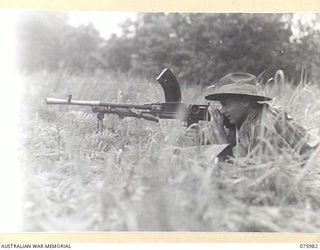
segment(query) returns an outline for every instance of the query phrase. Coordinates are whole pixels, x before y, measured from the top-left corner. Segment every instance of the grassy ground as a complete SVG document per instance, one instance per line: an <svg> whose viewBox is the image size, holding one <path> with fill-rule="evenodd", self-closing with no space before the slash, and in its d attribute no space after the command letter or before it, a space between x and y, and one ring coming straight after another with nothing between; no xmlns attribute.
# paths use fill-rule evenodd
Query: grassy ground
<svg viewBox="0 0 320 250"><path fill-rule="evenodd" d="M171 149L183 138L186 130L178 121L161 121L160 124L132 118L120 119L112 114L105 119L106 128L103 133L96 133L96 120L88 108L47 106L44 101L45 96L64 97L72 93L75 99L102 100L110 102L149 103L163 100L163 92L157 83L121 75L71 76L65 73L57 74L42 73L26 76L23 115L22 151L25 159L24 170L24 226L26 231L89 231L93 230L114 231L140 230L145 231L247 231L320 232L320 223L318 212L320 205L320 170L316 151L301 168L302 159L289 155L283 155L263 163L256 160L235 159L233 164L228 163L216 165L212 162L193 155L189 157L173 154ZM281 105L299 122L317 134L320 126L319 88L302 83L294 87L279 76L275 84L268 86L266 90L269 94L276 97L274 105ZM182 92L185 102L204 103L201 87L183 88Z"/></svg>

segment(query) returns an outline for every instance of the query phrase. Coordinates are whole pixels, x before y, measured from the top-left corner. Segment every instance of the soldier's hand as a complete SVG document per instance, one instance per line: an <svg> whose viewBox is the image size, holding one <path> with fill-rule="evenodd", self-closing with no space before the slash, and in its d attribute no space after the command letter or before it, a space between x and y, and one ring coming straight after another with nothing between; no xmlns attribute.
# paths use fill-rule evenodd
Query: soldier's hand
<svg viewBox="0 0 320 250"><path fill-rule="evenodd" d="M215 139L213 140L217 141L214 143L221 144L227 143L227 137L226 132L224 126L224 118L220 111L218 109L214 109L210 107L209 106L208 111L210 114L211 120L209 124L209 129Z"/></svg>

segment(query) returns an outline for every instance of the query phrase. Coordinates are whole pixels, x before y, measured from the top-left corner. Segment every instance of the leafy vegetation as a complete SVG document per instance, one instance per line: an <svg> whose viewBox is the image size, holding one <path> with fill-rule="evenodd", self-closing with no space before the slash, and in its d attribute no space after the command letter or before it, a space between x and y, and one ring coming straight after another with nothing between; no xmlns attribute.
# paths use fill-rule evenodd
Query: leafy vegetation
<svg viewBox="0 0 320 250"><path fill-rule="evenodd" d="M43 101L46 96L64 96L70 93L76 98L122 102L148 103L163 100L162 90L156 83L124 74L105 75L97 73L93 75L72 75L65 72L50 73L44 72L25 76L26 84L22 121L25 127L22 148L26 159L24 171L25 180L24 219L24 229L28 231L125 231L130 230L155 231L244 231L319 232L320 186L319 147L307 160L290 154L283 154L264 162L260 158L248 159L234 159L233 163L217 163L200 157L196 154L185 155L174 153L173 149L183 141L187 141L186 130L179 122L163 120L158 124L148 121L131 118L120 119L112 115L105 118L105 131L97 134L95 118L87 108L47 106ZM282 105L298 121L309 129L320 127L319 87L302 81L298 84L293 84L284 79L284 75L280 71L271 83L266 85L265 92L275 97L274 105ZM200 86L182 87L182 93L185 102L203 103L203 90ZM312 129L314 133L319 134L318 130Z"/></svg>
<svg viewBox="0 0 320 250"><path fill-rule="evenodd" d="M320 19L319 14L270 14L256 14L164 13L139 13L136 20L128 20L122 24L123 35L114 35L107 39L101 38L98 32L91 23L76 28L69 25L67 13L59 12L28 12L21 15L17 33L18 41L17 47L19 58L20 71L33 72L40 70L46 70L52 72L64 70L77 74L85 72L120 72L151 79L166 66L178 73L182 84L191 85L209 85L228 73L238 71L248 72L257 75L263 72L266 79L272 77L278 69L282 69L291 78L298 82L302 70L307 73L308 80L318 84L320 61L319 52L320 40Z"/></svg>

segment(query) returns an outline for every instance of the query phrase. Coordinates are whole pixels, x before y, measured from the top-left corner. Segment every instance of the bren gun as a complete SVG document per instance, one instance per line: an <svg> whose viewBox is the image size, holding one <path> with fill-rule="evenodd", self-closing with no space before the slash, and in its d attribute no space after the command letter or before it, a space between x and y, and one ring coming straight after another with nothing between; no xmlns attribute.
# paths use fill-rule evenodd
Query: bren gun
<svg viewBox="0 0 320 250"><path fill-rule="evenodd" d="M186 122L187 127L194 123L197 123L201 120L210 120L210 116L208 110L208 105L203 105L193 104L187 105L182 102L181 93L178 81L170 69L165 68L156 79L161 85L165 95L165 102L161 103L141 104L108 103L107 102L95 101L73 100L71 95L66 99L53 98L47 97L46 102L47 104L66 105L77 105L92 106L92 113L97 113L98 129L101 132L103 128L103 121L105 114L116 114L120 117L131 117L142 118L150 121L159 122L159 119L177 119Z"/></svg>

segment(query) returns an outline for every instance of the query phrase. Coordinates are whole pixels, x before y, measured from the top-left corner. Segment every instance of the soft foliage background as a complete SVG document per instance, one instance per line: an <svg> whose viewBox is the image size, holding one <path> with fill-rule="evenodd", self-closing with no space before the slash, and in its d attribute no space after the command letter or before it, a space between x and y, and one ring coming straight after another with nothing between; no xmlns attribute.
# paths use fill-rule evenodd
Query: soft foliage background
<svg viewBox="0 0 320 250"><path fill-rule="evenodd" d="M176 71L182 84L201 85L208 85L228 73L236 71L243 71L258 75L265 71L264 77L268 79L275 74L276 70L282 69L288 77L293 78L298 82L302 69L307 71L308 80L316 81L319 77L320 57L318 52L320 44L320 14L232 14L176 13L139 13L135 20L126 20L121 26L123 31L122 35L113 35L107 39L100 37L99 33L91 23L77 27L69 26L67 13L61 12L27 12L19 18L18 33L19 66L22 71L33 72L39 70L46 70L51 72L68 69L71 73L90 72L121 72L153 79L156 74L166 66Z"/></svg>
<svg viewBox="0 0 320 250"><path fill-rule="evenodd" d="M114 36L107 40L102 39L91 24L77 28L68 26L66 13L38 12L21 16L23 21L19 27L20 69L25 81L21 122L23 126L21 137L21 146L24 181L24 229L28 231L89 231L93 230L118 231L136 230L197 231L270 231L293 232L320 232L320 222L318 218L320 177L319 158L319 148L307 159L291 154L283 154L267 160L258 158L235 159L233 163L216 164L199 154L190 152L188 156L174 153L175 147L190 143L190 138L186 136L187 129L177 121L162 120L159 124L132 118L120 119L112 114L105 119L105 131L97 134L95 117L87 107L47 106L44 101L46 96L61 97L72 94L75 99L102 100L110 102L149 103L163 100L163 93L155 78L164 66L171 66L181 82L183 99L187 103L204 103L205 86L222 75L237 70L244 70L258 74L265 70L263 85L267 95L274 97L273 105L281 106L312 133L318 135L320 126L319 88L316 81L311 82L319 73L316 37L319 31L312 28L300 32L298 37L292 37L289 22L297 22L292 15L192 14L140 14L136 21L128 21L122 25L125 31L121 37ZM280 69L287 69L286 79ZM270 62L277 62L269 69ZM300 72L302 65L306 70Z"/></svg>

